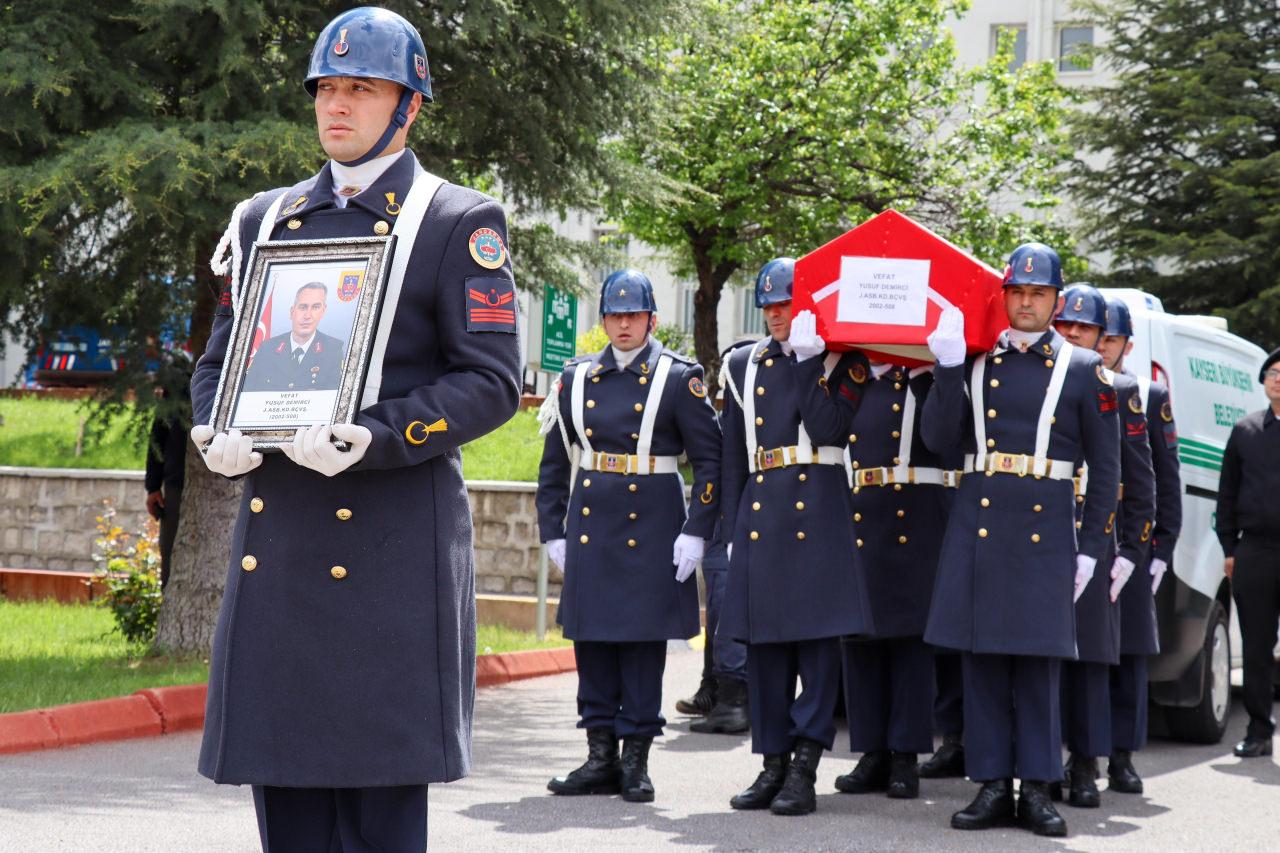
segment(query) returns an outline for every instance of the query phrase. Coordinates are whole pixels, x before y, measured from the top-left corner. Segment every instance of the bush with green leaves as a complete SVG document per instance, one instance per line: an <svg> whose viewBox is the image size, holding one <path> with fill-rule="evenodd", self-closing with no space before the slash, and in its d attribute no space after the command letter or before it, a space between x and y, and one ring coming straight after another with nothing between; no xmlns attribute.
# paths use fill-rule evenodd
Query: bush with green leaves
<svg viewBox="0 0 1280 853"><path fill-rule="evenodd" d="M116 510L109 501L104 501L104 510L96 519L98 532L93 557L99 567L98 576L108 592L98 603L111 611L118 631L128 640L135 643L150 643L155 636L162 597L159 574L158 523L149 518L142 531L132 535L115 523Z"/></svg>

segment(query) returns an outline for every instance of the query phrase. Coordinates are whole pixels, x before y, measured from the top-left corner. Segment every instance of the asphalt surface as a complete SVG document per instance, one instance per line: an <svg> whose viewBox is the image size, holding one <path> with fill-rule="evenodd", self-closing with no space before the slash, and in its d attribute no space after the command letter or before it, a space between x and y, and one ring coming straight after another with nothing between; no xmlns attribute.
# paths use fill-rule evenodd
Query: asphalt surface
<svg viewBox="0 0 1280 853"><path fill-rule="evenodd" d="M1143 796L1104 795L1101 810L1062 809L1072 832L1066 840L1047 840L1013 829L964 834L948 828L949 815L971 799L975 786L962 780L924 781L920 800L895 802L879 795L848 796L833 792L833 779L852 765L844 732L819 769L819 812L793 819L730 811L727 800L754 778L758 765L745 738L690 734L687 719L674 713L674 701L696 688L701 654L673 651L668 660L664 702L671 725L653 749L650 767L658 794L655 804L627 804L616 797L560 798L545 793L546 779L576 767L586 754L583 734L574 728L576 675L568 674L480 690L475 725L475 772L468 780L431 788L430 844L434 851L568 851L684 849L694 851L985 850L1275 850L1280 831L1280 766L1271 759L1239 760L1230 755L1230 740L1244 730L1239 700L1226 741L1210 747L1155 740L1136 762L1147 783ZM0 851L165 851L234 853L259 849L249 790L212 784L195 773L199 735L189 734L0 757Z"/></svg>

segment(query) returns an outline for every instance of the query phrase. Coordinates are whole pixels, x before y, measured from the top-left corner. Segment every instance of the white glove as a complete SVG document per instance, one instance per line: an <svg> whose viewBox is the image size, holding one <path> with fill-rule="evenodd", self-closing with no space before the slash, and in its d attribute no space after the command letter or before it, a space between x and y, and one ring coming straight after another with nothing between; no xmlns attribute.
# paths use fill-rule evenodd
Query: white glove
<svg viewBox="0 0 1280 853"><path fill-rule="evenodd" d="M1110 573L1112 581L1110 592L1110 598L1113 603L1117 601L1123 587L1130 577L1135 567L1134 563L1125 557L1117 556Z"/></svg>
<svg viewBox="0 0 1280 853"><path fill-rule="evenodd" d="M213 427L206 425L193 426L190 432L191 439L201 453L206 465L212 472L229 478L243 475L261 465L263 458L261 453L252 450L252 438L242 435L239 430L231 429L224 433L215 433Z"/></svg>
<svg viewBox="0 0 1280 853"><path fill-rule="evenodd" d="M966 345L964 333L964 317L960 309L952 307L943 310L935 329L927 338L927 344L940 367L951 367L963 363L966 352Z"/></svg>
<svg viewBox="0 0 1280 853"><path fill-rule="evenodd" d="M675 541L673 548L673 564L677 567L675 577L678 582L682 583L688 580L695 572L705 553L706 547L706 541L699 537L681 533Z"/></svg>
<svg viewBox="0 0 1280 853"><path fill-rule="evenodd" d="M1077 566L1074 583L1073 603L1078 601L1088 583L1093 576L1097 561L1095 558L1082 554L1078 554L1076 560Z"/></svg>
<svg viewBox="0 0 1280 853"><path fill-rule="evenodd" d="M808 359L822 354L826 349L825 341L816 332L816 317L811 311L805 310L795 315L793 319L788 340L795 354L797 362L802 362Z"/></svg>
<svg viewBox="0 0 1280 853"><path fill-rule="evenodd" d="M1155 595L1168 568L1167 563L1163 560L1157 558L1152 560L1149 570L1152 578L1152 594Z"/></svg>
<svg viewBox="0 0 1280 853"><path fill-rule="evenodd" d="M371 442L372 434L367 428L351 424L322 424L298 429L292 444L281 447L286 456L299 465L316 471L328 477L334 476L361 461ZM345 451L339 450L332 442L331 438L347 441L349 449Z"/></svg>
<svg viewBox="0 0 1280 853"><path fill-rule="evenodd" d="M550 540L545 543L548 558L556 567L563 575L566 553L566 541L564 538Z"/></svg>

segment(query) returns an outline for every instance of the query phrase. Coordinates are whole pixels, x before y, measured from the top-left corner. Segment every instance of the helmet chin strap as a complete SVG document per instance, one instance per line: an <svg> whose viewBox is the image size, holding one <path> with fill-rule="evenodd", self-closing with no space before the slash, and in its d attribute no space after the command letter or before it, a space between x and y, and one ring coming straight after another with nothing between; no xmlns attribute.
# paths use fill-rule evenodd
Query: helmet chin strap
<svg viewBox="0 0 1280 853"><path fill-rule="evenodd" d="M408 109L414 93L410 88L404 87L400 100L388 126L378 141L363 155L355 160L347 161L336 161L342 165L350 167L361 165L379 156L390 143L398 131L408 123Z"/></svg>

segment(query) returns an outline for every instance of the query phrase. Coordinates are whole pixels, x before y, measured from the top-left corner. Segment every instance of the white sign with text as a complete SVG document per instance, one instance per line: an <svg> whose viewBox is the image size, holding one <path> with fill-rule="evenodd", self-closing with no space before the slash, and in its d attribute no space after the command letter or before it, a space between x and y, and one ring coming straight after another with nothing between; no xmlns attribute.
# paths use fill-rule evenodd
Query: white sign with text
<svg viewBox="0 0 1280 853"><path fill-rule="evenodd" d="M930 260L845 256L841 260L838 294L837 321L843 322L925 327L928 297Z"/></svg>
<svg viewBox="0 0 1280 853"><path fill-rule="evenodd" d="M311 425L332 423L338 390L274 391L245 391L240 394L235 412L230 425L236 429L271 428L286 425L293 426L301 424Z"/></svg>

